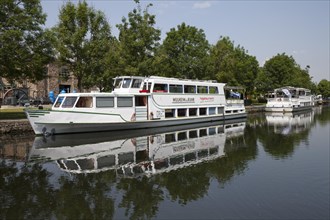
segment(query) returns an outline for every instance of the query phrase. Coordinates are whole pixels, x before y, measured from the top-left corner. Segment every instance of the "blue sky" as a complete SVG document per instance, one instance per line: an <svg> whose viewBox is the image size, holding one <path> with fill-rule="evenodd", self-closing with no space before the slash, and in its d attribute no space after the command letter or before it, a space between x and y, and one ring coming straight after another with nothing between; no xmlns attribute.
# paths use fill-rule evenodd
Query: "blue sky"
<svg viewBox="0 0 330 220"><path fill-rule="evenodd" d="M224 1L173 1L155 0L153 1L140 1L143 9L147 4L152 3L153 5L149 10L150 13L156 15L156 23L155 27L160 29L162 33L162 39L166 38L166 33L171 29L184 22L188 25L204 30L206 37L210 44L214 44L219 40L220 36L228 36L237 45L241 45L247 50L249 54L256 57L261 67L267 60L279 53L285 53L293 56L297 63L303 68L310 66L310 74L317 83L322 79L330 80L330 52L329 37L330 27L329 20L330 4L330 0L305 0L301 1L297 0L285 1L286 0L270 1L247 1L230 0ZM133 0L116 1L112 0L94 0L92 1L87 1L89 5L104 12L112 28L113 35L118 36L118 30L115 25L121 23L122 16L127 17L127 15L136 5ZM48 15L46 25L48 28L54 26L58 21L58 13L65 0L41 0L44 12Z"/></svg>

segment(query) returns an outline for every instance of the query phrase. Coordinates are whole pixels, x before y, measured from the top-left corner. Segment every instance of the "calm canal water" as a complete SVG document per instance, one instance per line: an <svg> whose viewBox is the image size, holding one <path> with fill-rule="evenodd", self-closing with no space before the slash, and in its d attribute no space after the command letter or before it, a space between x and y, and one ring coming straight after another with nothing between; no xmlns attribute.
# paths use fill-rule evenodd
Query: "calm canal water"
<svg viewBox="0 0 330 220"><path fill-rule="evenodd" d="M167 128L130 132L126 132L55 136L46 138L29 136L1 137L0 150L0 219L329 219L329 157L330 107L316 108L312 111L299 114L253 114L248 116L247 120L226 122L171 128Z"/></svg>

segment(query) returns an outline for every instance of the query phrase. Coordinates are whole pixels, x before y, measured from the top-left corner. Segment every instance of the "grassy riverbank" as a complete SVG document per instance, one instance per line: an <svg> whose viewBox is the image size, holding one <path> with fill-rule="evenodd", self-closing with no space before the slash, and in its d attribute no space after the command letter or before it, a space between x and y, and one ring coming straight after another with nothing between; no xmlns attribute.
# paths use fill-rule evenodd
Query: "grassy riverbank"
<svg viewBox="0 0 330 220"><path fill-rule="evenodd" d="M0 120L4 120L19 119L26 119L26 114L25 116L24 110L27 108L23 107L7 106L1 106L0 111ZM50 106L43 106L43 109L50 109ZM29 107L29 109L39 109L36 107Z"/></svg>
<svg viewBox="0 0 330 220"><path fill-rule="evenodd" d="M24 112L24 108L8 108L2 109L1 107L0 112L0 120L18 119L22 119L26 118L26 116Z"/></svg>

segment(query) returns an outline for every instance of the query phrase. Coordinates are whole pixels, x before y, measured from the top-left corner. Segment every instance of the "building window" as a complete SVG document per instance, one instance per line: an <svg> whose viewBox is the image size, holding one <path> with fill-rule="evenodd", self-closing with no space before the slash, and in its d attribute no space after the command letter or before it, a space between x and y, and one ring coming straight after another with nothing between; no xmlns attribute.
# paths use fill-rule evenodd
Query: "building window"
<svg viewBox="0 0 330 220"><path fill-rule="evenodd" d="M68 80L66 79L68 79L70 75L69 70L69 68L65 66L62 66L60 69L59 76L60 78Z"/></svg>

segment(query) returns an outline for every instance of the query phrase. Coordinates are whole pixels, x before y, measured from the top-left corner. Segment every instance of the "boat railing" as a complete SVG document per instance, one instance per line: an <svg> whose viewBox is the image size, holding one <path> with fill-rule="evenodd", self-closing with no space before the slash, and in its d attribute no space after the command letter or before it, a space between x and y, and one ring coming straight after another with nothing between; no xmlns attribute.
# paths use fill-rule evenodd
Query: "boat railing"
<svg viewBox="0 0 330 220"><path fill-rule="evenodd" d="M228 99L226 100L227 106L235 106L240 105L238 106L244 105L244 100L238 99Z"/></svg>

